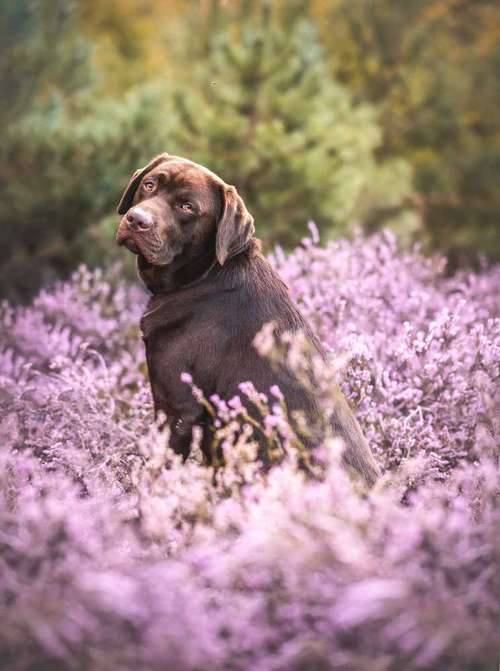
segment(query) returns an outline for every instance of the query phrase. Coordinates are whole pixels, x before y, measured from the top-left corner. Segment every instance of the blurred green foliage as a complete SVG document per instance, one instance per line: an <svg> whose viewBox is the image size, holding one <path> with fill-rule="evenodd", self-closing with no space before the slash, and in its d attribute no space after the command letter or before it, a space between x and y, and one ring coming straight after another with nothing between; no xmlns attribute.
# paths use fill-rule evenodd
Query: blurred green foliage
<svg viewBox="0 0 500 671"><path fill-rule="evenodd" d="M176 85L171 97L176 120L172 127L170 148L212 168L237 187L257 222L258 232L267 243L296 244L304 234L306 221L311 218L322 228L343 232L348 224L377 209L398 203L411 187L411 170L405 162L392 157L382 162L374 157L382 139L375 106L364 103L354 104L348 88L336 81L327 67L325 52L318 40L314 24L298 12L290 13L291 2L284 11L274 11L270 3L242 3L230 13L214 2L211 19L206 23L194 14L185 27L185 52L179 58L193 64ZM193 34L202 36L195 52L188 36ZM248 4L255 10L248 13Z"/></svg>
<svg viewBox="0 0 500 671"><path fill-rule="evenodd" d="M464 262L477 252L500 260L500 4L494 0L352 0L333 0L323 4L320 24L329 31L324 34L333 69L358 100L370 100L379 110L384 139L378 153L383 156L401 156L412 165L415 175L413 205L421 220L420 239L430 249L438 249L449 256L453 264Z"/></svg>
<svg viewBox="0 0 500 671"><path fill-rule="evenodd" d="M159 152L154 132L143 137L144 129L153 130L157 124L156 108L157 96L146 89L140 91L117 104L109 100L95 101L69 111L57 97L31 112L19 122L10 126L4 135L0 153L0 244L5 252L0 272L0 286L16 292L16 298L29 293L41 283L66 275L82 260L99 263L108 256L110 246L114 250L113 240L116 217L111 221L104 215L114 212L118 198L133 166L145 161L144 157Z"/></svg>
<svg viewBox="0 0 500 671"><path fill-rule="evenodd" d="M133 168L161 149L165 140L157 112L158 97L153 87L144 86L119 99L103 95L97 72L91 63L92 45L79 35L77 6L65 0L14 0L7 2L0 39L7 48L0 75L5 95L1 116L5 128L0 149L0 243L4 252L0 272L0 284L3 294L15 299L26 297L41 284L68 274L80 260L101 262L113 245L113 225L105 215L113 212L122 187ZM16 81L16 86L10 85L11 78Z"/></svg>
<svg viewBox="0 0 500 671"><path fill-rule="evenodd" d="M428 248L446 251L458 262L472 259L478 251L500 259L498 168L500 164L498 107L500 96L496 75L500 65L498 7L484 0L377 0L290 1L246 0L236 3L188 0L159 3L148 0L3 0L0 12L0 78L2 137L0 148L0 240L4 254L0 272L1 293L16 299L25 297L42 283L70 272L80 260L100 264L119 253L112 240L117 221L114 209L130 173L160 151L183 154L210 167L240 190L256 220L258 233L268 243L294 244L303 236L307 219L314 219L326 235L336 235L356 222L369 231L391 224L407 242L419 238Z"/></svg>

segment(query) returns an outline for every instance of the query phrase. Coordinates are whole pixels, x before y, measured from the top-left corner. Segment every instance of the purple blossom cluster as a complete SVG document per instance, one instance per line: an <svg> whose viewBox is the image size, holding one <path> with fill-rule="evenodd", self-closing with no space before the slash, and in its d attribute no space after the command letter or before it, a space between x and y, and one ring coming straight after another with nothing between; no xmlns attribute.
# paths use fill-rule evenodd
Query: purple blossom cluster
<svg viewBox="0 0 500 671"><path fill-rule="evenodd" d="M331 369L323 371L324 413L328 413L327 379L339 378L385 474L369 493L339 466L342 446L328 436L315 452L321 470L304 470L278 387L263 396L243 380L240 399L200 398L214 412L216 440L225 457L224 467L208 468L202 464L194 433L192 455L185 464L168 449L168 436L155 424L138 324L147 298L140 289L121 281L119 268L91 272L81 267L70 280L40 294L29 307L1 305L0 316L0 667L15 671L39 670L250 671L390 671L404 669L463 671L497 668L500 651L500 481L498 467L500 388L500 267L446 276L444 259L399 251L391 234L319 244L314 226L311 235L289 256L278 249L271 257L315 331L331 351ZM259 429L288 447L272 469L259 469L252 433ZM245 413L245 397L262 406L262 429L252 426ZM178 384L191 384L196 394L196 381L185 374ZM299 348L290 347L290 357L300 360ZM258 346L269 347L264 332Z"/></svg>

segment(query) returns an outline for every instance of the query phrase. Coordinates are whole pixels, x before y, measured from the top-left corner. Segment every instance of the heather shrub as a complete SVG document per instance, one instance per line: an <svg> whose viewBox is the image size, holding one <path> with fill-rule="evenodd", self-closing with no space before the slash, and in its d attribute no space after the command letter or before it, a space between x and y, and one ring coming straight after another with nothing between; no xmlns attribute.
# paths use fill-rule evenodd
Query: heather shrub
<svg viewBox="0 0 500 671"><path fill-rule="evenodd" d="M303 311L331 353L331 366L323 370L324 414L328 413L328 380L339 377L386 475L369 493L338 466L342 446L330 437L317 447L313 472L298 466L295 436L276 388L260 400L263 410L262 430L246 421L242 402L254 393L250 384L241 386L241 399L205 399L216 416L216 437L225 456L225 467L213 469L202 465L194 442L193 456L184 464L167 447L168 437L155 426L138 323L147 298L140 288L121 281L119 267L93 272L80 268L69 281L39 294L28 308L2 304L0 352L0 654L4 668L24 671L28 669L297 670L449 669L458 671L494 668L498 661L498 622L500 618L500 519L498 466L500 334L499 267L446 277L444 259L400 252L390 234L319 245L315 228L290 256L277 249L271 257ZM256 464L253 431L263 430L286 446L277 466L265 473ZM270 348L266 332L257 345ZM300 348L291 348L291 356L300 361ZM185 375L181 384L197 385Z"/></svg>

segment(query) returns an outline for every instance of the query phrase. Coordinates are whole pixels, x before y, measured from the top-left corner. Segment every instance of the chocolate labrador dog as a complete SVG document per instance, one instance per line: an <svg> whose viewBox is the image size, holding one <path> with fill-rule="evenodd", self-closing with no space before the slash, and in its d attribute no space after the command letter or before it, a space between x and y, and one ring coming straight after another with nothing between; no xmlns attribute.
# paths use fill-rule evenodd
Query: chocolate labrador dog
<svg viewBox="0 0 500 671"><path fill-rule="evenodd" d="M189 160L164 153L154 158L148 165L134 173L119 203L118 213L122 215L116 241L137 255L138 272L152 296L141 322L155 411L165 413L171 432L171 447L186 458L190 452L193 426L203 428L202 450L208 462L211 454L210 420L206 412L193 396L190 387L180 380L181 372L188 372L207 397L217 393L223 400L239 394L239 383L249 380L265 394L274 383L279 386L290 410L303 410L313 426L317 411L317 402L312 391L304 386L284 364L277 368L259 354L252 342L256 334L267 322L273 322L276 333L301 331L310 343L312 351L324 357L325 353L291 299L286 286L260 251L259 241L254 238L254 222L237 190L206 168ZM334 409L334 431L345 441L344 464L360 473L369 485L379 476L379 469L357 422L339 389Z"/></svg>

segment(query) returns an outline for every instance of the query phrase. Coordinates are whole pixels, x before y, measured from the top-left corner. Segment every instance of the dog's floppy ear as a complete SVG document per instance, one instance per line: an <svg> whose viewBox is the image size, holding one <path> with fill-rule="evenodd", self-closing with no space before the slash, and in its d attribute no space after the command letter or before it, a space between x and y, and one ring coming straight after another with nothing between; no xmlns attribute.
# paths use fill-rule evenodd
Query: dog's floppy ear
<svg viewBox="0 0 500 671"><path fill-rule="evenodd" d="M160 163L168 159L170 155L166 153L162 153L151 160L146 166L135 171L132 176L121 198L117 208L117 212L122 215L126 213L131 206L135 193L142 178L150 171Z"/></svg>
<svg viewBox="0 0 500 671"><path fill-rule="evenodd" d="M216 256L220 265L223 265L227 259L233 257L245 248L255 232L254 221L253 217L248 212L243 200L239 195L235 187L223 184L224 203L222 216L218 224L216 239Z"/></svg>

